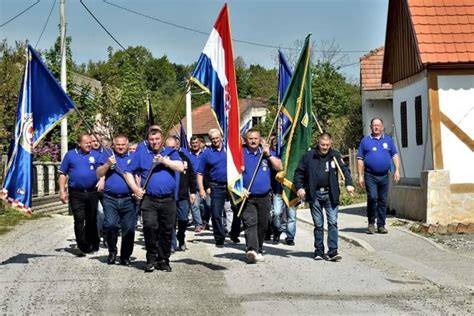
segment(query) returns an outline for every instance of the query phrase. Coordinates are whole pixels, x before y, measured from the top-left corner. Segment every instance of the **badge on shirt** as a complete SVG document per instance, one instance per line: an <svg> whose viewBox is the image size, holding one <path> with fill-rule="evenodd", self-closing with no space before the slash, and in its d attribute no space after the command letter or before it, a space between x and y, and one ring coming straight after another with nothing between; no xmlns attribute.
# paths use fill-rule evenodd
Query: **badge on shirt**
<svg viewBox="0 0 474 316"><path fill-rule="evenodd" d="M329 172L329 163L330 162L326 161L325 168L325 172Z"/></svg>
<svg viewBox="0 0 474 316"><path fill-rule="evenodd" d="M267 171L268 167L268 162L266 160L262 160L262 169L264 172Z"/></svg>
<svg viewBox="0 0 474 316"><path fill-rule="evenodd" d="M334 169L335 169L335 165L334 161L331 161L331 168Z"/></svg>
<svg viewBox="0 0 474 316"><path fill-rule="evenodd" d="M383 148L386 149L388 149L388 144L384 142L383 144Z"/></svg>
<svg viewBox="0 0 474 316"><path fill-rule="evenodd" d="M131 159L128 159L127 161L127 165L129 165L131 163Z"/></svg>
<svg viewBox="0 0 474 316"><path fill-rule="evenodd" d="M373 146L372 151L377 151L377 149L378 148L374 147Z"/></svg>
<svg viewBox="0 0 474 316"><path fill-rule="evenodd" d="M93 156L90 156L89 159L89 163L94 164L95 162L95 160Z"/></svg>

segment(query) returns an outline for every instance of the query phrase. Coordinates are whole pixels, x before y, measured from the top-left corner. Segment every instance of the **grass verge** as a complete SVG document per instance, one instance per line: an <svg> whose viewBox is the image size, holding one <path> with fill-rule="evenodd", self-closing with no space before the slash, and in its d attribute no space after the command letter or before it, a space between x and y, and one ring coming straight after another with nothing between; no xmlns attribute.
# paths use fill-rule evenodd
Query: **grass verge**
<svg viewBox="0 0 474 316"><path fill-rule="evenodd" d="M39 218L50 217L49 215L45 214L37 214L33 213L32 217L27 217L20 212L14 209L8 205L5 205L5 209L4 213L0 214L0 235L4 234L11 230L18 224L24 221L35 220Z"/></svg>

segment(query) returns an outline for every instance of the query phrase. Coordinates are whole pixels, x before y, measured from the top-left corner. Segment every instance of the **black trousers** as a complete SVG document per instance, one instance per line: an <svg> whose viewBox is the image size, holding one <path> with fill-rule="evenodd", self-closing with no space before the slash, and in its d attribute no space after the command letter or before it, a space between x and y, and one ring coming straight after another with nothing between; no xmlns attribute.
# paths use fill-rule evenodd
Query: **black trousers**
<svg viewBox="0 0 474 316"><path fill-rule="evenodd" d="M169 262L169 258L171 253L171 241L176 219L176 202L173 197L161 198L156 198L148 196L145 196L141 205L141 209L143 220L143 230L145 242L147 263L153 263L156 261L162 261Z"/></svg>
<svg viewBox="0 0 474 316"><path fill-rule="evenodd" d="M98 192L84 192L71 189L69 191L69 203L74 219L74 230L77 244L79 249L84 252L89 252L92 250L98 250L100 241L98 233L97 222Z"/></svg>
<svg viewBox="0 0 474 316"><path fill-rule="evenodd" d="M260 197L250 197L248 198L242 214L242 221L244 225L246 242L247 249L262 252L263 245L268 224L268 218L271 206L270 199L270 194Z"/></svg>

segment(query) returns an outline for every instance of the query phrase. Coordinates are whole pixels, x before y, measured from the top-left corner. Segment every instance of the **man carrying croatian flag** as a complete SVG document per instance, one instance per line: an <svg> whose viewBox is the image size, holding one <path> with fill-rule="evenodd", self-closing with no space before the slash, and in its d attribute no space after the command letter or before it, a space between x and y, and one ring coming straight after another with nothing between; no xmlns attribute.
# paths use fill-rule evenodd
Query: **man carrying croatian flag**
<svg viewBox="0 0 474 316"><path fill-rule="evenodd" d="M235 205L241 199L243 190L242 181L243 161L241 140L239 127L240 125L239 110L230 26L229 21L227 4L225 4L221 11L192 75L191 80L204 90L211 94L211 106L221 130L211 130L209 134L213 145L210 150L205 151L201 159L197 177L200 194L203 199L207 196L203 186L203 177L205 173L209 176L211 189L211 205L213 228L216 246L223 246L225 233L222 222L222 211L227 189Z"/></svg>

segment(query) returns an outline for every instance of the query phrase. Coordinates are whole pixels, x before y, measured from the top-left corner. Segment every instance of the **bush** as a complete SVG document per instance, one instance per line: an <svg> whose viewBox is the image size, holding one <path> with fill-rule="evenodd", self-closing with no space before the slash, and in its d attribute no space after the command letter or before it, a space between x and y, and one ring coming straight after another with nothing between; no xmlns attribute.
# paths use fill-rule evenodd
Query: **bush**
<svg viewBox="0 0 474 316"><path fill-rule="evenodd" d="M58 162L60 158L60 149L59 145L51 142L46 141L41 143L33 149L34 160L36 161L47 162Z"/></svg>

